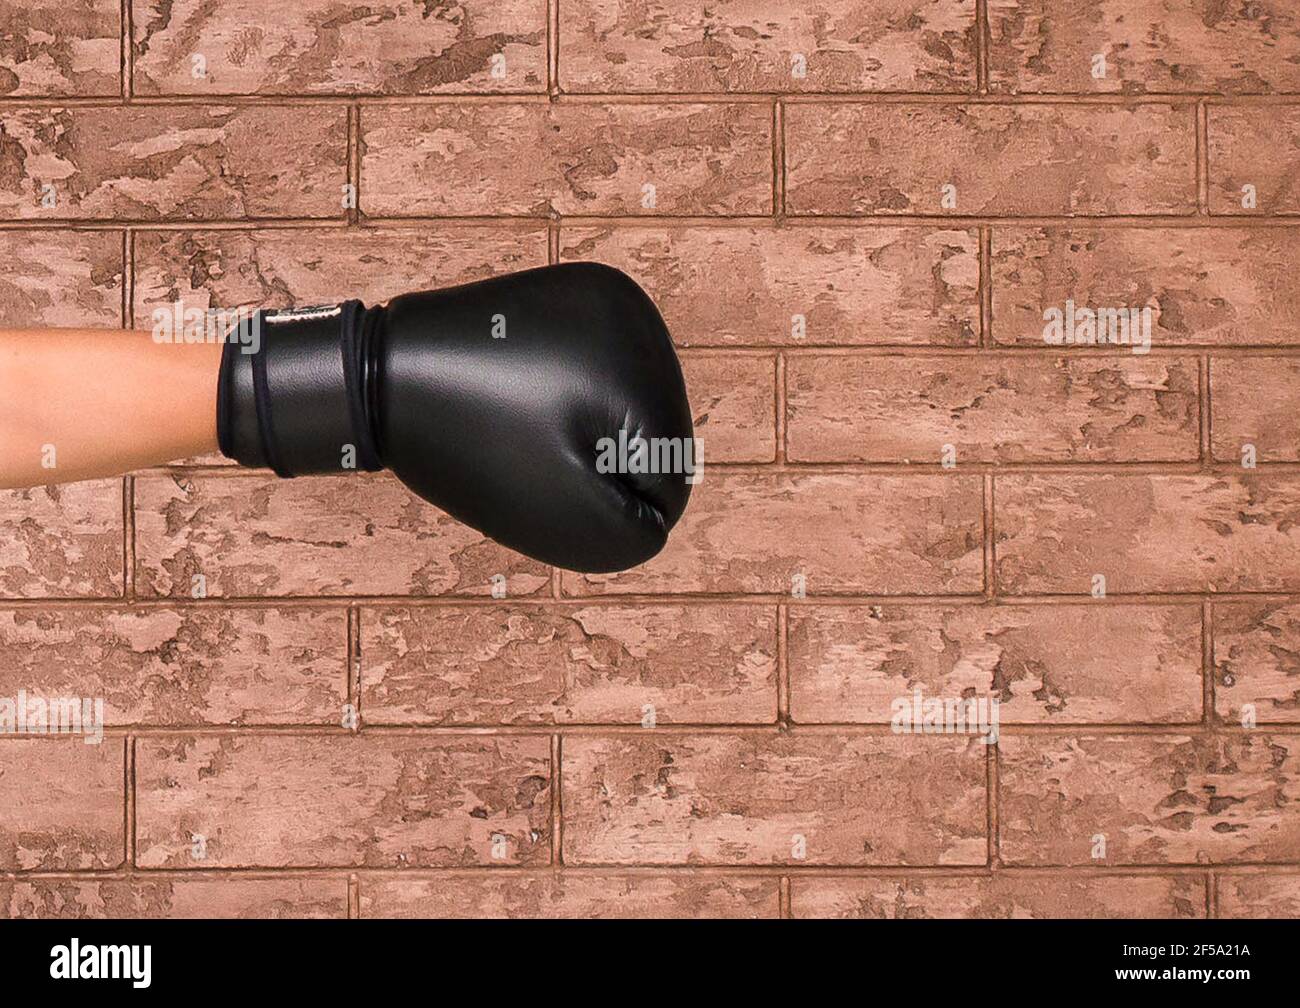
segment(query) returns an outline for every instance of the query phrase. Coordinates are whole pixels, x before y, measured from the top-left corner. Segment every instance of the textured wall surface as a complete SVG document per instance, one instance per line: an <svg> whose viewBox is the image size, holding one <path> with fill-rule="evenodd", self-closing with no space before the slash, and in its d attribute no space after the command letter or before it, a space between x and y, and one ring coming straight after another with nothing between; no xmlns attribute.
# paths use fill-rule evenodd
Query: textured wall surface
<svg viewBox="0 0 1300 1008"><path fill-rule="evenodd" d="M0 694L103 698L105 739L0 737L0 915L1300 916L1300 14L1293 0L817 0L813 3L580 0L0 0L0 325L150 326L154 310L371 300L549 262L594 258L628 269L658 300L680 347L708 469L669 548L642 568L612 577L562 573L504 550L414 499L388 476L283 480L204 457L110 481L0 493ZM1000 738L894 732L892 703L921 694L1000 700ZM1048 343L1044 312L1065 306L1149 309L1150 349Z"/></svg>

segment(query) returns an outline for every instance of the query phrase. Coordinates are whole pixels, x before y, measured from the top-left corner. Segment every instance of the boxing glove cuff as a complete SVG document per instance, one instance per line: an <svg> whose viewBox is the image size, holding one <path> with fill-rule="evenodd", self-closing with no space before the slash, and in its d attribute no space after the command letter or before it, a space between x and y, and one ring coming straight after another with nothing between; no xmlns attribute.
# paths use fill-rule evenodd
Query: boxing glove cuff
<svg viewBox="0 0 1300 1008"><path fill-rule="evenodd" d="M223 350L217 398L217 429L220 452L246 466L267 467L282 477L357 469L376 471L384 468L376 421L377 397L376 365L383 337L384 308L367 309L357 300L314 308L258 312L251 321L251 338L228 338Z"/></svg>

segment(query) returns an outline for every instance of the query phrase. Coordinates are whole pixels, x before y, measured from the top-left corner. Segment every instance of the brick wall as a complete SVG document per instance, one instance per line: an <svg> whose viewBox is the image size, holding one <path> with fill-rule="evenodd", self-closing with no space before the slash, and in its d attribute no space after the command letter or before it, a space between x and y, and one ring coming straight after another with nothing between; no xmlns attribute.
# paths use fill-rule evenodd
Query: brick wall
<svg viewBox="0 0 1300 1008"><path fill-rule="evenodd" d="M1234 5L1198 0L865 0L676 2L331 0L0 0L0 325L148 326L154 309L376 299L552 261L595 258L629 269L657 298L680 347L709 469L666 553L636 571L600 578L561 573L508 552L414 500L389 477L280 481L208 458L105 482L0 493L0 694L103 696L110 725L106 740L0 738L0 908L10 915L1300 915L1300 14L1290 0ZM1001 699L1001 741L891 731L891 701L917 691ZM1066 304L1152 308L1151 351L1046 344L1043 311Z"/></svg>

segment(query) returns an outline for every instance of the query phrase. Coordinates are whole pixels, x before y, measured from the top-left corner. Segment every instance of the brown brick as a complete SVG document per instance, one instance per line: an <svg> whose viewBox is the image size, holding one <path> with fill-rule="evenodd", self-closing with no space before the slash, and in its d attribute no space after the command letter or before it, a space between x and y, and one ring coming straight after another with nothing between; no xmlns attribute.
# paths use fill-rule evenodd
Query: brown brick
<svg viewBox="0 0 1300 1008"><path fill-rule="evenodd" d="M776 360L771 356L732 355L692 354L681 359L694 421L694 437L703 445L705 462L772 462L775 458L775 386Z"/></svg>
<svg viewBox="0 0 1300 1008"><path fill-rule="evenodd" d="M188 307L284 307L328 303L355 297L370 305L407 292L452 286L503 273L544 265L547 260L546 233L537 227L485 226L472 225L463 227L413 228L328 228L141 232L135 238L136 283L134 309L137 325L148 327L155 308L170 309L177 301Z"/></svg>
<svg viewBox="0 0 1300 1008"><path fill-rule="evenodd" d="M361 209L372 216L449 216L577 214L677 215L710 214L763 214L771 211L772 170L770 108L755 104L562 104L521 102L367 107L362 113ZM655 206L645 208L646 185L654 186Z"/></svg>
<svg viewBox="0 0 1300 1008"><path fill-rule="evenodd" d="M360 910L363 918L517 918L540 919L594 918L777 918L779 898L777 878L703 876L695 874L631 875L578 873L558 874L549 873L514 874L486 873L440 875L436 880L375 878L362 881Z"/></svg>
<svg viewBox="0 0 1300 1008"><path fill-rule="evenodd" d="M863 592L880 594L975 593L982 588L982 491L979 476L923 475L886 476L850 474L733 473L708 470L707 461L702 481L694 489L689 508L660 555L640 567L618 575L563 574L565 591L579 593L658 592L766 592L786 595L802 585L809 595Z"/></svg>
<svg viewBox="0 0 1300 1008"><path fill-rule="evenodd" d="M4 35L0 45L0 95L69 96L118 96L121 90L120 69L121 0L83 0L75 4L51 0L0 0L0 24L4 24Z"/></svg>
<svg viewBox="0 0 1300 1008"><path fill-rule="evenodd" d="M651 712L655 723L772 723L776 716L776 618L772 606L594 606L545 608L504 603L490 606L366 609L361 616L362 716L367 724L643 723Z"/></svg>
<svg viewBox="0 0 1300 1008"><path fill-rule="evenodd" d="M1294 344L1300 340L1300 286L1293 282L1294 263L1300 254L1300 228L1139 228L1071 229L998 227L992 229L993 336L996 342L1044 345L1045 310L1065 311L1067 300L1088 308L1151 308L1151 337L1153 346ZM1076 346L1071 352L1086 353L1090 348Z"/></svg>
<svg viewBox="0 0 1300 1008"><path fill-rule="evenodd" d="M926 698L997 697L1001 723L1191 723L1202 718L1199 607L1169 605L895 606L791 605L788 638L791 716L797 723L834 722L890 723L895 699L910 700L918 689Z"/></svg>
<svg viewBox="0 0 1300 1008"><path fill-rule="evenodd" d="M24 739L0 738L0 871L59 871L113 869L122 863L124 851L124 780L122 740L107 738L97 744L88 744L84 737L69 736Z"/></svg>
<svg viewBox="0 0 1300 1008"><path fill-rule="evenodd" d="M135 16L135 86L137 94L306 94L339 93L417 94L451 92L545 91L546 81L546 6L527 0L468 0L453 7L439 8L413 0L396 0L378 7L341 5L333 0L296 0L291 4L269 5L257 0L231 0L216 5L197 0L137 0ZM204 57L204 74L194 77L193 58ZM497 75L493 73L494 60L503 60Z"/></svg>
<svg viewBox="0 0 1300 1008"><path fill-rule="evenodd" d="M1279 871L1266 874L1232 875L1220 874L1218 878L1218 916L1224 918L1300 918L1300 874Z"/></svg>
<svg viewBox="0 0 1300 1008"><path fill-rule="evenodd" d="M985 745L968 739L948 737L856 737L749 735L654 736L612 737L571 736L564 739L562 772L565 864L975 864L985 862Z"/></svg>
<svg viewBox="0 0 1300 1008"><path fill-rule="evenodd" d="M1044 474L998 476L994 489L998 589L1009 593L1089 594L1094 573L1105 575L1107 592L1271 591L1300 586L1300 485L1292 475L1091 475Z"/></svg>
<svg viewBox="0 0 1300 1008"><path fill-rule="evenodd" d="M790 5L734 0L693 7L656 0L635 7L612 0L578 0L565 4L560 20L560 83L567 92L851 91L972 91L975 86L975 3L971 0L937 4L923 0L887 0L866 5L850 0L821 0L812 4Z"/></svg>
<svg viewBox="0 0 1300 1008"><path fill-rule="evenodd" d="M0 650L12 657L0 666L0 696L12 696L19 689L45 697L103 697L105 723L112 725L143 725L340 723L346 698L346 612L341 609L149 609L0 610Z"/></svg>
<svg viewBox="0 0 1300 1008"><path fill-rule="evenodd" d="M1255 723L1300 722L1300 604L1281 600L1243 603L1215 603L1213 610L1213 648L1215 705L1218 716L1226 722L1241 723L1246 714L1245 704L1251 707L1249 720Z"/></svg>
<svg viewBox="0 0 1300 1008"><path fill-rule="evenodd" d="M177 868L543 864L549 862L549 738L425 738L337 736L327 737L258 736L139 739L136 744L138 865ZM206 857L194 859L195 834L205 838Z"/></svg>
<svg viewBox="0 0 1300 1008"><path fill-rule="evenodd" d="M791 911L795 918L878 919L959 918L972 919L1134 919L1205 918L1205 881L1193 877L1040 875L1000 873L992 877L838 878L797 877L791 881Z"/></svg>
<svg viewBox="0 0 1300 1008"><path fill-rule="evenodd" d="M797 214L1039 214L1097 215L1194 212L1196 206L1194 109L1153 103L1122 108L1084 105L799 104L791 104L786 111L787 210ZM956 187L956 209L942 207L942 189L949 184Z"/></svg>
<svg viewBox="0 0 1300 1008"><path fill-rule="evenodd" d="M1300 190L1295 181L1300 168L1300 104L1287 106L1247 107L1236 108L1210 105L1208 115L1209 208L1215 214L1300 214ZM1243 206L1243 187L1254 186L1254 207Z"/></svg>
<svg viewBox="0 0 1300 1008"><path fill-rule="evenodd" d="M39 879L28 881L0 881L0 916L45 919L258 919L347 918L347 882L345 878L328 879L302 876L291 878L180 878L94 881L89 879Z"/></svg>
<svg viewBox="0 0 1300 1008"><path fill-rule="evenodd" d="M564 227L561 232L561 257L567 260L591 259L614 265L634 275L655 298L678 345L973 345L978 339L979 244L975 232L904 227L673 227Z"/></svg>
<svg viewBox="0 0 1300 1008"><path fill-rule="evenodd" d="M70 597L111 597L123 594L122 559L123 542L122 489L121 480L107 480L0 491L0 596L11 598Z"/></svg>
<svg viewBox="0 0 1300 1008"><path fill-rule="evenodd" d="M1194 359L1132 357L966 357L802 356L790 357L787 366L787 453L791 460L813 462L941 462L950 450L954 462L1105 461L1191 461L1198 457L1199 406L1197 365Z"/></svg>
<svg viewBox="0 0 1300 1008"><path fill-rule="evenodd" d="M1297 407L1300 403L1300 358L1250 356L1238 358L1216 357L1211 360L1212 445L1214 458L1239 463L1248 458L1243 449L1253 445L1255 462L1294 462L1300 460L1300 420L1297 416Z"/></svg>
<svg viewBox="0 0 1300 1008"><path fill-rule="evenodd" d="M0 217L9 219L166 220L274 217L341 217L346 171L346 110L340 106L298 106L289 107L157 106L12 109L5 114L0 136L10 170L0 173ZM47 186L53 186L54 207L42 206Z"/></svg>
<svg viewBox="0 0 1300 1008"><path fill-rule="evenodd" d="M135 484L137 588L144 595L191 597L201 574L207 597L338 595L381 595L490 594L495 574L504 576L510 596L526 595L549 587L549 569L498 545L415 497L391 476L348 475L335 477L308 477L291 480L245 476L193 475L139 477Z"/></svg>
<svg viewBox="0 0 1300 1008"><path fill-rule="evenodd" d="M1300 90L1300 18L1288 0L1262 0L1248 4L1156 2L1134 3L1129 0L1099 0L1085 5L1062 0L989 0L990 78L994 91L1064 93L1222 92L1233 93L1268 93ZM1104 77L1093 77L1095 54L1105 55Z"/></svg>
<svg viewBox="0 0 1300 1008"><path fill-rule="evenodd" d="M1300 805L1295 796L1300 773L1300 738L1256 733L1215 738L1176 736L1005 736L1000 744L1000 852L1009 864L1174 864L1273 861L1291 858L1300 843ZM1093 858L1099 836L1105 837L1105 857Z"/></svg>
<svg viewBox="0 0 1300 1008"><path fill-rule="evenodd" d="M0 281L0 326L15 328L57 326L116 327L122 324L123 253L121 235L113 232L79 233L43 230L0 230L0 259L6 266Z"/></svg>

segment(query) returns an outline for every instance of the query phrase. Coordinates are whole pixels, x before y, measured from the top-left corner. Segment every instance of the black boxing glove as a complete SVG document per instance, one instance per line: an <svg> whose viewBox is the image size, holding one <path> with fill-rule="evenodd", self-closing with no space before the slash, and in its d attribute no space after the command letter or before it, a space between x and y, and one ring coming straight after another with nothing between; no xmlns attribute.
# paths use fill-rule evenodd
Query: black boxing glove
<svg viewBox="0 0 1300 1008"><path fill-rule="evenodd" d="M366 308L357 300L319 308L257 313L251 339L227 341L220 369L217 428L222 453L246 466L268 467L280 476L389 468L416 494L510 548L552 565L583 572L611 572L637 565L657 554L685 507L700 457L679 362L659 312L638 285L619 270L593 263L567 262L443 290L399 296L383 307Z"/></svg>

